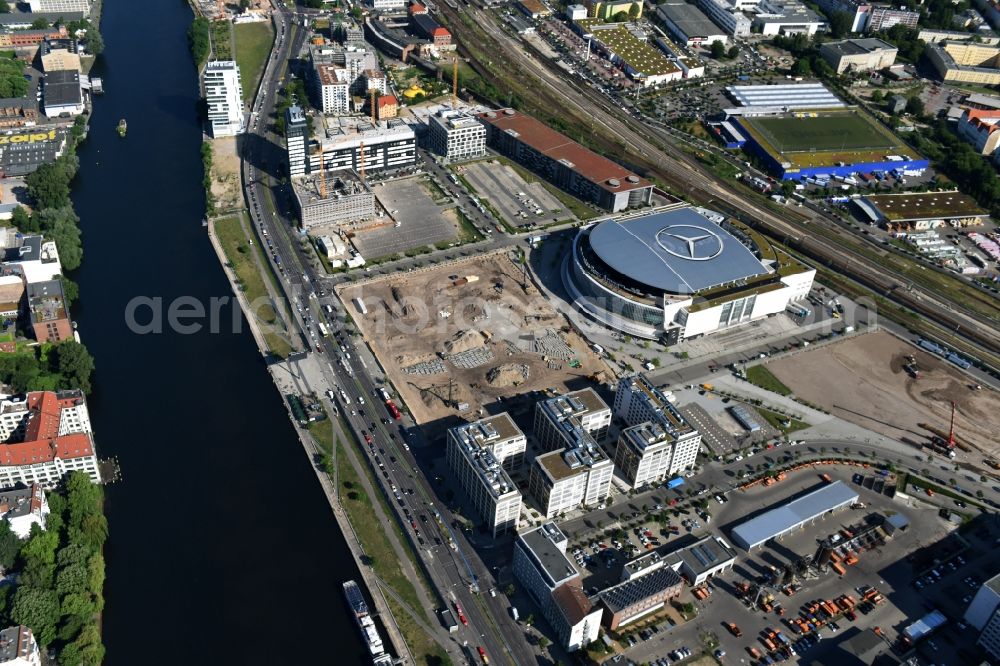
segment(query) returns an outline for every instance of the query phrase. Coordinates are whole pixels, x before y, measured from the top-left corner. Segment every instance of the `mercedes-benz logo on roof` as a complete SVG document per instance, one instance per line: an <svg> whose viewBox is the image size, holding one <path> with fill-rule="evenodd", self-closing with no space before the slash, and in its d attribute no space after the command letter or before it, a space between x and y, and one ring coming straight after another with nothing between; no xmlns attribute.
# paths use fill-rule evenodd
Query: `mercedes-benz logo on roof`
<svg viewBox="0 0 1000 666"><path fill-rule="evenodd" d="M670 255L683 259L693 261L707 261L713 259L721 254L723 250L723 241L719 235L707 229L698 226L681 224L665 227L657 232L656 239L659 246Z"/></svg>

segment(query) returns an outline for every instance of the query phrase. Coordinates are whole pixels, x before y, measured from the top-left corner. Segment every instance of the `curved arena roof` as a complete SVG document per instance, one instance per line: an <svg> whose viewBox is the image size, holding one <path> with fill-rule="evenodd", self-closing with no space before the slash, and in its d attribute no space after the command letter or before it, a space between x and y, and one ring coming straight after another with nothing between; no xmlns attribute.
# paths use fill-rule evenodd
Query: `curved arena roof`
<svg viewBox="0 0 1000 666"><path fill-rule="evenodd" d="M764 274L768 271L751 251L728 232L691 208L682 208L619 220L606 220L591 230L589 241L591 249L610 268L640 283L669 293L688 294Z"/></svg>

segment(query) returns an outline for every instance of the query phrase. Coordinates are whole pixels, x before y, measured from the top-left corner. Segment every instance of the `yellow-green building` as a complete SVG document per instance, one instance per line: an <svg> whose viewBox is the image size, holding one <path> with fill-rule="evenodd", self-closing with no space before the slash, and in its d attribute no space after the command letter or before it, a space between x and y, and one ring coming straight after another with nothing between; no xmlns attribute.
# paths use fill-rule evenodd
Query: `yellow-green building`
<svg viewBox="0 0 1000 666"><path fill-rule="evenodd" d="M945 41L941 43L927 45L927 58L944 81L949 81L989 85L1000 85L1000 47L973 43L958 43Z"/></svg>
<svg viewBox="0 0 1000 666"><path fill-rule="evenodd" d="M600 18L604 20L609 20L619 13L624 12L632 18L637 18L641 17L643 9L643 0L611 0L607 1L595 0L591 0L588 4L589 17Z"/></svg>

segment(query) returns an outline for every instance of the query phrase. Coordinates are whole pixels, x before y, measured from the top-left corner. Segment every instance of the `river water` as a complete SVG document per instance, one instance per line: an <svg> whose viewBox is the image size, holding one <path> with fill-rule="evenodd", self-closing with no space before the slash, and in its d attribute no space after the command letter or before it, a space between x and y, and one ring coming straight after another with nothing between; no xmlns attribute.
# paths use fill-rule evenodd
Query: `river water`
<svg viewBox="0 0 1000 666"><path fill-rule="evenodd" d="M81 169L72 194L84 234L84 264L73 277L81 287L81 300L75 313L83 340L96 358L95 391L90 403L99 455L119 458L124 480L107 488L110 531L104 626L108 665L363 663L364 651L342 596L341 581L360 577L246 326L234 333L232 305L221 308L222 330L185 334L167 329L159 334L136 334L126 323L126 307L135 297L162 298L164 315L174 298L192 298L208 307L213 298L230 298L231 290L200 222L204 206L196 108L199 90L185 35L192 14L184 0L106 0L102 28L107 51L93 73L104 76L106 95L97 99L90 137L80 149ZM115 129L120 118L128 119L128 137L120 140ZM150 320L150 308L143 308L140 319Z"/></svg>

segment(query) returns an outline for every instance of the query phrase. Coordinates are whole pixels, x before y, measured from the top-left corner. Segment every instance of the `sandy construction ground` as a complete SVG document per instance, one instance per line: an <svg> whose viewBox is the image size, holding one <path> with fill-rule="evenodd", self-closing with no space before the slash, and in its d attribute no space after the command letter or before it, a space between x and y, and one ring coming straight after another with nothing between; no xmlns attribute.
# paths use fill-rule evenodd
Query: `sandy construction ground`
<svg viewBox="0 0 1000 666"><path fill-rule="evenodd" d="M236 149L236 137L225 137L211 141L213 153L211 189L217 211L230 211L244 208L244 202L241 190L239 173L240 161Z"/></svg>
<svg viewBox="0 0 1000 666"><path fill-rule="evenodd" d="M1000 455L1000 394L986 387L975 391L974 380L950 363L904 342L886 332L876 332L769 363L767 367L802 399L823 407L840 418L902 441L925 443L931 433L919 424L928 424L946 433L949 426L952 400L957 404L956 433L959 440L990 456ZM906 357L911 354L915 356L921 377L915 380L905 371Z"/></svg>
<svg viewBox="0 0 1000 666"><path fill-rule="evenodd" d="M538 389L574 390L590 385L588 377L607 369L528 281L526 292L522 287L520 269L503 253L495 253L429 270L393 276L360 285L349 285L338 288L362 334L370 343L393 384L419 424L430 426L429 436L455 424L455 416L473 420L481 407L489 414L529 407L522 397L513 401L507 399ZM368 312L365 316L356 311L355 298L362 298ZM456 404L468 403L468 409L460 413Z"/></svg>

